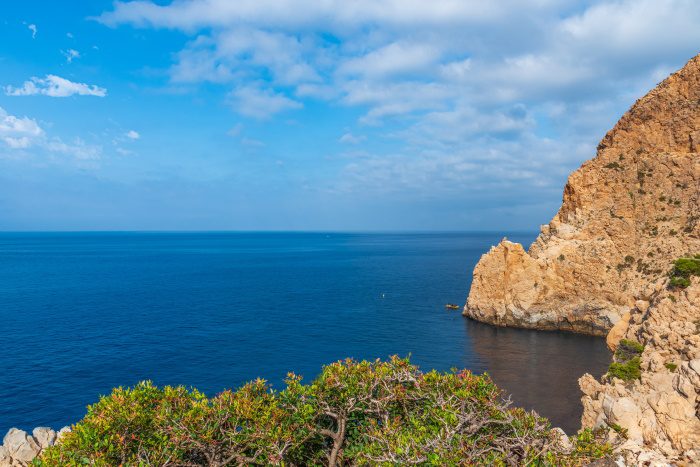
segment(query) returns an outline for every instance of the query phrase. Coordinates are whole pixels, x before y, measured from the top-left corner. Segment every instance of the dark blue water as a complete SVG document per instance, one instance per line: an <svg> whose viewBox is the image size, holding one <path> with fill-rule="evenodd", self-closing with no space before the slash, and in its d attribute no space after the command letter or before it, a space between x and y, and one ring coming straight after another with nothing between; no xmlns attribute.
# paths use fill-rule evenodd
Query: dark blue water
<svg viewBox="0 0 700 467"><path fill-rule="evenodd" d="M599 376L610 360L602 339L566 334L494 328L464 319L458 311L445 311L445 302L464 304L473 268L481 254L500 240L501 234L400 234L242 233L91 233L0 234L0 433L14 426L29 429L39 425L58 427L80 420L87 406L113 387L150 379L159 384L184 384L212 394L262 375L277 386L291 369L311 380L323 364L346 357L362 359L412 354L412 360L425 369L468 368L480 373L488 370L516 402L538 411L569 431L577 429L581 409L575 380L587 370ZM508 237L528 244L535 236L513 234Z"/></svg>

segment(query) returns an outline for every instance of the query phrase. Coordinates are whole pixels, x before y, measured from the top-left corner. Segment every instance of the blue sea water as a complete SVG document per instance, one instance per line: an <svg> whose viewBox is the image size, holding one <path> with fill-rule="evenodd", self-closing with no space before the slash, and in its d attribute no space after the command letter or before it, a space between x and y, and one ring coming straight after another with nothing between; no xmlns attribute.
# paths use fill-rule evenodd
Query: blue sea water
<svg viewBox="0 0 700 467"><path fill-rule="evenodd" d="M569 431L576 430L581 411L576 379L586 371L600 376L610 359L602 339L570 334L496 328L471 321L444 307L446 303L464 304L469 289L472 269L482 254L503 236L496 233L376 234L316 233L0 233L0 435L11 427L62 426L76 422L84 415L86 406L115 387L149 379L159 384L195 386L210 395L260 376L279 386L289 370L313 379L323 364L347 357L370 359L407 354L424 369L467 368L479 373L487 370L516 403L538 411ZM534 234L509 234L508 238L529 244Z"/></svg>

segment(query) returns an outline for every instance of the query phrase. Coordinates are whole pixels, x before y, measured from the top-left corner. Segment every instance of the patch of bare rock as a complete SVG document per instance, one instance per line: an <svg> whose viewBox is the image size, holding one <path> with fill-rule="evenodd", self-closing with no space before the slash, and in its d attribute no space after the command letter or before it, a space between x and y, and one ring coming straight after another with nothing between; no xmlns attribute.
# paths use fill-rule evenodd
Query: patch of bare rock
<svg viewBox="0 0 700 467"><path fill-rule="evenodd" d="M34 429L31 435L24 431L16 428L11 428L3 439L3 443L0 447L0 467L9 467L26 466L45 449L60 441L63 434L70 431L70 427L65 427L57 432L48 427L39 427Z"/></svg>

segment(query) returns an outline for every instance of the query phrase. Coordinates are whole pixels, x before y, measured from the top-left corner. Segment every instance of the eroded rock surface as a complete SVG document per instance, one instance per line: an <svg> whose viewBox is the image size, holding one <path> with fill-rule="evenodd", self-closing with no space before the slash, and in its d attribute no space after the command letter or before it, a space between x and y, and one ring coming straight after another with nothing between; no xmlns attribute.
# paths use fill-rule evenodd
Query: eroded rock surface
<svg viewBox="0 0 700 467"><path fill-rule="evenodd" d="M645 346L641 356L641 378L628 383L616 378L604 377L601 383L587 373L578 381L584 394L582 400L585 410L581 421L584 427L610 429L609 436L620 444L618 451L624 455L628 465L643 465L646 461L653 465L700 465L700 278L695 278L687 289L670 290L664 284L652 288L650 305L641 304L641 308L635 307L629 315L627 331L619 337L638 342Z"/></svg>
<svg viewBox="0 0 700 467"><path fill-rule="evenodd" d="M473 281L464 312L469 317L496 325L552 330L558 329L603 336L630 311L647 287L665 273L675 258L700 250L700 56L695 56L683 69L669 77L636 103L601 141L596 156L570 175L564 191L562 206L550 223L542 226L540 235L526 253L521 245L504 240L481 258L474 271Z"/></svg>

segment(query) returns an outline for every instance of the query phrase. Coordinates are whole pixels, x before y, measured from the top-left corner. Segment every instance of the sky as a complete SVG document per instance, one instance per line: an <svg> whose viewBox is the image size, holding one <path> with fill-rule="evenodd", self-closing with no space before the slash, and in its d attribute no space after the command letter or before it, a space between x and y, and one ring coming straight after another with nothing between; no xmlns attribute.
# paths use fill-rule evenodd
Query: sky
<svg viewBox="0 0 700 467"><path fill-rule="evenodd" d="M283 0L61 1L24 0L4 3L0 15L0 230L317 230L350 231L536 230L557 212L567 175L595 153L596 144L634 101L700 51L700 2L693 0L620 0L616 1L520 0Z"/></svg>

